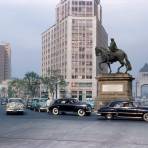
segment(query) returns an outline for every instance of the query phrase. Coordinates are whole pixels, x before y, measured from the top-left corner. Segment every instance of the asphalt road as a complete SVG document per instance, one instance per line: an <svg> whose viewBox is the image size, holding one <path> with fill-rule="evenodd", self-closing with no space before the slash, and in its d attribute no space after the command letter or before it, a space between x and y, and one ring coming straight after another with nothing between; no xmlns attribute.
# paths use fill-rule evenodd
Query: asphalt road
<svg viewBox="0 0 148 148"><path fill-rule="evenodd" d="M94 114L89 117L79 117L75 115L63 115L55 116L46 114L48 113L42 112L40 113L28 110L27 110L25 115L6 115L4 109L0 105L0 148L148 148L148 123L143 121L135 120L114 120L108 121L98 117Z"/></svg>

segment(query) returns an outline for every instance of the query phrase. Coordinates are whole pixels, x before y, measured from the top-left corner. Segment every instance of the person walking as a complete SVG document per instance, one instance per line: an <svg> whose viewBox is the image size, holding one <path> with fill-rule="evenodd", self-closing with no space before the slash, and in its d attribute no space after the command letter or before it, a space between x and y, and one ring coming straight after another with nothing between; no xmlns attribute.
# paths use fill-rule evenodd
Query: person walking
<svg viewBox="0 0 148 148"><path fill-rule="evenodd" d="M47 112L49 112L49 108L51 104L52 99L49 97L48 98L46 104L47 108Z"/></svg>

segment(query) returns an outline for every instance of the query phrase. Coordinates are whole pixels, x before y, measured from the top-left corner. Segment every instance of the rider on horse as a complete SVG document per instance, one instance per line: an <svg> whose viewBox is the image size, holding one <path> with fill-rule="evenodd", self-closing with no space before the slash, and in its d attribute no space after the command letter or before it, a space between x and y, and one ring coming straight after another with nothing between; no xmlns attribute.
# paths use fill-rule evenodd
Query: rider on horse
<svg viewBox="0 0 148 148"><path fill-rule="evenodd" d="M111 42L109 47L107 47L111 50L110 51L114 53L115 52L119 49L118 48L114 39L112 38L111 37Z"/></svg>
<svg viewBox="0 0 148 148"><path fill-rule="evenodd" d="M112 72L111 69L110 64L115 63L113 62L118 62L122 65L118 68L117 72L119 73L120 71L120 67L121 69L124 65L126 68L125 74L126 73L131 70L132 70L132 67L129 60L128 59L127 55L122 49L118 49L117 45L116 44L116 43L113 38L111 38L111 42L109 47L107 48L100 48L96 47L95 49L96 53L96 56L100 56L101 54L102 60L99 64L100 70L101 68L101 64L104 63L108 64L109 70L110 68L110 73Z"/></svg>

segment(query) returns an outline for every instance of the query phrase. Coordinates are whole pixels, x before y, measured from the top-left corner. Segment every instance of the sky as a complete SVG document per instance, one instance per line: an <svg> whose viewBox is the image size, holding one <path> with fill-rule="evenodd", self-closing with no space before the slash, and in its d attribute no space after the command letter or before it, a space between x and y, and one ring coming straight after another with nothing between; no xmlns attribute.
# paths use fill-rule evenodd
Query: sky
<svg viewBox="0 0 148 148"><path fill-rule="evenodd" d="M55 8L57 4L60 0L0 0L0 42L8 42L11 44L12 52L12 77L23 77L26 72L34 71L41 74L41 33L47 29L55 23ZM127 53L132 65L133 69L131 73L136 76L140 70L148 60L148 16L147 18L148 10L148 0L101 0L101 3L103 11L103 25L105 28L109 38L109 40L112 36L115 40L119 48L124 50ZM113 67L117 67L116 63Z"/></svg>

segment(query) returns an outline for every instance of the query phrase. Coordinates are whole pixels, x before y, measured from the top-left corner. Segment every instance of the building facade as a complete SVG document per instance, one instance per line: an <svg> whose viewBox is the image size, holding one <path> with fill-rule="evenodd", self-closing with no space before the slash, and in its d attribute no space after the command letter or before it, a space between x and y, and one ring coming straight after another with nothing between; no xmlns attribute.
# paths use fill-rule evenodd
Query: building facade
<svg viewBox="0 0 148 148"><path fill-rule="evenodd" d="M0 44L0 83L3 81L10 79L11 75L11 48L9 43L3 43L5 44Z"/></svg>
<svg viewBox="0 0 148 148"><path fill-rule="evenodd" d="M95 51L95 46L103 47L107 47L108 43L108 36L105 30L102 25L102 9L99 0L61 0L56 8L56 23L51 27L42 33L42 76L48 76L48 70L59 70L61 74L67 82L68 84L67 88L66 93L69 97L77 98L81 100L85 98L96 98L96 92L97 85L95 77L102 70L99 70L97 64L100 59L96 58ZM107 68L105 66L102 72L106 72Z"/></svg>
<svg viewBox="0 0 148 148"><path fill-rule="evenodd" d="M139 74L139 75L136 81L136 97L139 98L148 98L148 64L147 63L140 69Z"/></svg>

